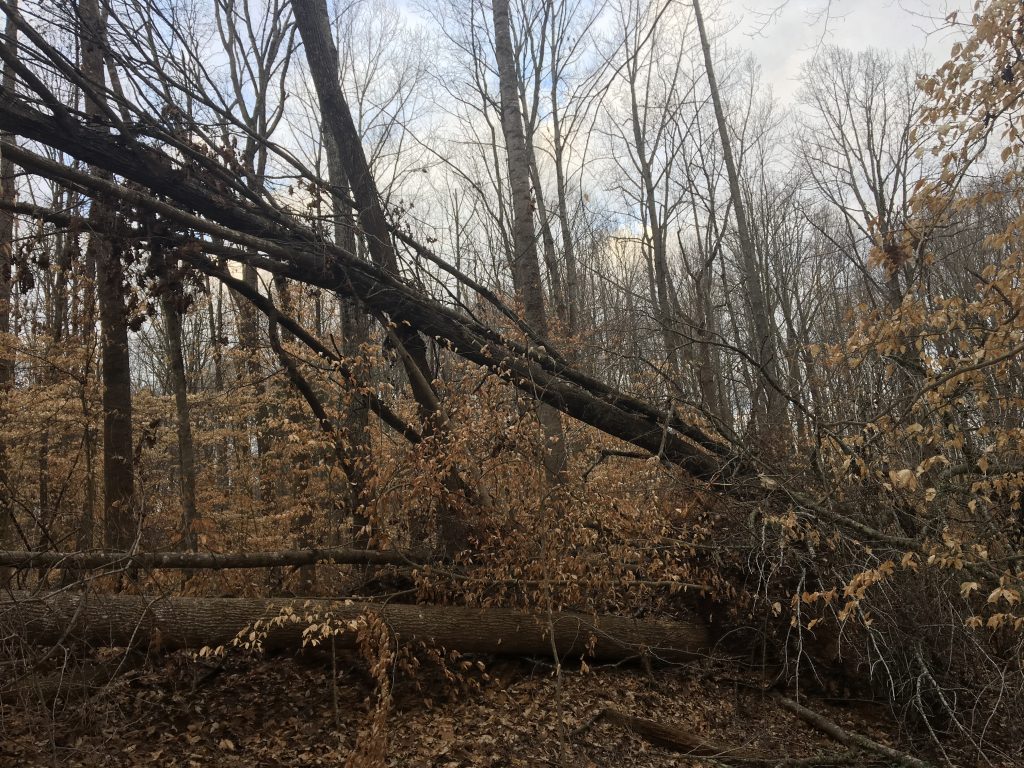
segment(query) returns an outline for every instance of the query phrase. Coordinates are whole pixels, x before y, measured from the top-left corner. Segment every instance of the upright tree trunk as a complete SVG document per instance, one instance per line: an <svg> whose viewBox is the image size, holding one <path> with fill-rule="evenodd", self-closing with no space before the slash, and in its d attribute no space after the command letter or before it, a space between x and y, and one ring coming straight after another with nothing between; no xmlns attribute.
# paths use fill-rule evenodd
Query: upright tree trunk
<svg viewBox="0 0 1024 768"><path fill-rule="evenodd" d="M221 282L206 278L206 292L208 297L206 321L208 325L209 341L212 352L213 376L213 388L216 393L224 392L223 338L224 334L223 307L223 287ZM213 459L214 476L220 481L222 493L227 494L231 484L230 473L230 440L226 437L219 441L215 441L210 449Z"/></svg>
<svg viewBox="0 0 1024 768"><path fill-rule="evenodd" d="M5 209L0 211L0 428L7 423L7 416L14 379L14 364L13 349L8 348L6 335L10 333L11 325L13 234L14 215ZM5 436L0 432L0 546L5 546L14 511L10 495L7 447ZM9 204L15 201L15 181L13 164L5 157L0 157L0 199ZM16 28L9 14L5 34L5 41L12 49L16 47ZM9 91L14 89L14 75L9 65L5 65L3 73L3 88ZM0 587L7 581L6 569L0 569ZM14 136L4 131L0 136L5 141L14 142Z"/></svg>
<svg viewBox="0 0 1024 768"><path fill-rule="evenodd" d="M105 542L108 548L127 549L135 538L137 524L135 512L131 388L127 316L123 286L124 280L120 249L115 237L109 236L116 230L116 218L108 203L94 197L90 210L90 231L88 248L96 265L101 333L104 426L103 457ZM98 0L82 0L79 5L82 70L91 87L85 94L85 113L93 118L102 120L105 78L104 59L105 31ZM99 169L93 169L95 175L106 174Z"/></svg>
<svg viewBox="0 0 1024 768"><path fill-rule="evenodd" d="M728 429L732 428L731 417L723 401L721 389L722 373L721 362L717 344L719 343L717 321L711 295L710 270L702 270L699 274L694 286L698 323L695 329L698 342L698 384L704 406Z"/></svg>
<svg viewBox="0 0 1024 768"><path fill-rule="evenodd" d="M569 220L568 207L568 193L564 167L565 157L560 118L556 102L557 81L552 82L552 121L557 200L563 260L565 264L566 274L564 283L566 310L566 334L571 337L577 332L579 324L580 300L579 277L575 244Z"/></svg>
<svg viewBox="0 0 1024 768"><path fill-rule="evenodd" d="M368 546L369 538L365 531L369 518L362 512L364 479L361 475L361 461L367 456L369 448L367 429L369 422L369 410L363 398L351 397L344 412L343 426L353 457L351 468L355 476L347 477L347 510L352 516L352 543L357 546ZM351 209L340 193L349 188L338 146L330 130L323 130L329 180L332 187L333 229L335 243L352 253L357 253L356 230ZM361 354L361 347L369 341L369 317L354 298L342 296L338 300L340 316L343 354L349 358ZM351 381L351 386L358 386L361 382Z"/></svg>
<svg viewBox="0 0 1024 768"><path fill-rule="evenodd" d="M632 68L629 76L631 124L643 191L644 207L650 239L651 255L652 298L664 345L670 381L669 393L681 388L680 367L681 339L676 330L677 319L673 310L671 278L667 260L666 222L658 210L657 193L651 159L648 154L644 123L640 114L640 101L643 96L637 92L637 70Z"/></svg>
<svg viewBox="0 0 1024 768"><path fill-rule="evenodd" d="M568 29L559 23L566 15L574 13L574 9L563 4L555 5L559 0L545 0L545 14L549 28L542 37L547 39L550 53L547 80L549 89L551 137L561 244L561 254L565 269L564 289L565 317L565 334L571 338L579 331L580 302L581 296L580 292L576 245L570 225L565 151L567 140L563 133L563 124L559 93L565 61L562 57L562 45L571 44L563 34Z"/></svg>
<svg viewBox="0 0 1024 768"><path fill-rule="evenodd" d="M493 17L495 32L495 55L499 74L502 112L502 125L506 148L509 181L512 197L513 219L513 278L522 303L526 322L542 337L547 337L548 330L533 215L533 201L530 188L530 153L526 140L518 96L518 75L511 37L509 0L493 0ZM559 412L547 405L537 404L537 414L546 438L544 462L549 474L555 478L563 472L567 458L565 442Z"/></svg>
<svg viewBox="0 0 1024 768"><path fill-rule="evenodd" d="M238 344L243 358L235 373L239 383L244 382L252 388L259 401L257 413L251 425L255 435L255 493L258 501L266 505L272 498L269 482L259 460L269 449L267 432L264 427L267 420L266 406L263 400L265 388L259 356L260 328L258 314L245 298L231 290L231 296L235 309ZM247 439L237 445L236 451L244 465L238 468L244 473L252 458L252 443ZM242 267L242 280L252 290L258 292L259 287L257 270L249 264Z"/></svg>
<svg viewBox="0 0 1024 768"><path fill-rule="evenodd" d="M548 272L554 311L563 330L568 326L568 310L560 266L558 261L549 212L542 187L538 162L534 145L535 125L525 118L528 109L525 86L519 77L517 85L524 122L525 146L527 150L530 182L532 187L543 249L543 258Z"/></svg>
<svg viewBox="0 0 1024 768"><path fill-rule="evenodd" d="M178 263L166 264L168 278L161 294L161 307L164 317L168 345L167 352L176 409L178 454L180 469L179 483L181 492L182 532L182 547L193 552L197 546L196 523L198 516L196 501L196 480L195 453L191 427L191 417L184 361L182 334L183 286L177 276Z"/></svg>
<svg viewBox="0 0 1024 768"><path fill-rule="evenodd" d="M79 399L83 429L83 449L85 457L85 506L82 512L78 534L78 548L82 550L91 549L94 545L97 511L101 507L96 468L100 433L95 427L89 382L93 374L93 355L87 355L77 393ZM76 278L84 283L84 291L73 282L70 291L73 306L71 314L73 321L70 325L70 334L81 337L81 342L86 349L94 349L93 337L96 324L96 270L94 250L87 248ZM73 310L78 303L78 311ZM81 293L82 297L80 303L78 298Z"/></svg>
<svg viewBox="0 0 1024 768"><path fill-rule="evenodd" d="M398 261L379 193L350 110L338 80L338 52L332 37L326 0L293 0L292 7L320 105L322 124L329 130L337 152L337 161L351 189L358 211L358 217L372 262L388 273L399 276ZM416 330L404 323L388 329L388 335L397 348L414 397L424 418L426 432L444 433L448 428L447 416L441 408L432 383L425 342ZM445 509L440 512L439 533L441 548L451 551L465 547L466 530L463 523L452 510ZM450 471L445 478L445 485L454 492L467 490L455 471Z"/></svg>
<svg viewBox="0 0 1024 768"><path fill-rule="evenodd" d="M532 131L526 145L529 151L530 177L536 203L545 263L548 271L555 313L563 329L568 325L568 309L563 281L548 210L545 200L536 159L536 154L533 148L533 135Z"/></svg>
<svg viewBox="0 0 1024 768"><path fill-rule="evenodd" d="M782 383L776 342L768 303L763 286L754 243L747 219L738 167L732 151L732 144L713 64L709 40L699 0L692 0L718 129L735 213L740 250L740 269L745 291L749 299L755 347L751 354L758 367L756 379L764 393L763 413L753 415L763 439L776 432L786 424L786 400L780 389Z"/></svg>
<svg viewBox="0 0 1024 768"><path fill-rule="evenodd" d="M68 312L67 302L68 277L78 236L70 227L67 231L59 230L54 235L54 249L56 270L48 294L47 316L49 320L47 344L49 355L58 355L64 338ZM42 428L39 457L39 505L41 517L45 518L49 507L48 484L50 473L50 424L45 424ZM77 194L69 190L59 190L55 192L54 207L58 210L73 210ZM59 368L51 365L42 373L44 384L52 386L59 382L61 375ZM79 522L79 536L83 529L91 529L91 511L86 484L86 504ZM91 449L88 422L84 421L83 447L87 453L87 467L91 462ZM59 450L69 447L65 437ZM57 507L64 495L57 494ZM54 507L53 514L58 515L60 511Z"/></svg>

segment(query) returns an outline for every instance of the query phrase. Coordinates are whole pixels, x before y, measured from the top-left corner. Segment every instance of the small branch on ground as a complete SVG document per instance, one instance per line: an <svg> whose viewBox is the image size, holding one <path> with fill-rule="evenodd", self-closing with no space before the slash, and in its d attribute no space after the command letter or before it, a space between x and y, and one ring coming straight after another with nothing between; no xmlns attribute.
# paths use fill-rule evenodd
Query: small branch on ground
<svg viewBox="0 0 1024 768"><path fill-rule="evenodd" d="M884 756L894 764L908 768L932 768L931 764L927 762L879 743L861 734L848 731L820 714L780 694L773 694L773 698L783 707L810 724L848 747L861 749Z"/></svg>

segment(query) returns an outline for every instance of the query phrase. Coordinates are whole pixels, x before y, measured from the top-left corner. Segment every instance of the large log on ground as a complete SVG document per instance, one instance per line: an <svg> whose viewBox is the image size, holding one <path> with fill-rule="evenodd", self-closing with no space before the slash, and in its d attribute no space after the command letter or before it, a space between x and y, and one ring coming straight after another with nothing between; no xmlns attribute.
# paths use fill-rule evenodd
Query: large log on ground
<svg viewBox="0 0 1024 768"><path fill-rule="evenodd" d="M423 556L408 552L368 550L345 548L328 548L242 553L178 552L142 552L132 553L111 551L65 552L0 551L0 566L20 568L62 568L85 570L108 568L173 569L208 569L257 568L299 566L323 563L362 565L407 565L424 563Z"/></svg>
<svg viewBox="0 0 1024 768"><path fill-rule="evenodd" d="M73 639L93 645L124 647L155 643L165 649L228 645L245 627L280 616L289 607L304 620L284 622L268 629L262 644L266 650L302 648L307 614L318 614L312 621L321 625L326 614L343 623L373 613L385 621L400 641L419 641L467 653L552 656L553 646L562 658L577 656L613 661L648 655L651 659L677 662L691 660L707 652L711 645L710 633L700 621L662 621L558 612L533 615L506 609L431 606L269 599L159 597L65 593L40 598L16 592L0 602L0 633L14 633L30 644L48 645ZM346 632L339 640L351 643L354 633Z"/></svg>

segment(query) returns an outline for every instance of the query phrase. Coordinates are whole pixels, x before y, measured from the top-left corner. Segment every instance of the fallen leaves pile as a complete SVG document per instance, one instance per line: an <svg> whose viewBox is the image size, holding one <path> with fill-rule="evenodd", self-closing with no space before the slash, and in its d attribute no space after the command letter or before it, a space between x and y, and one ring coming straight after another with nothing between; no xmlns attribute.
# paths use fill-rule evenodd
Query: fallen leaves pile
<svg viewBox="0 0 1024 768"><path fill-rule="evenodd" d="M388 719L386 765L435 767L556 765L577 767L723 765L709 759L687 758L657 746L597 716L606 707L691 730L701 738L765 756L764 765L780 759L839 754L844 749L784 711L750 682L727 679L708 667L662 668L647 672L634 668L563 668L560 680L547 662L498 661L468 684L451 682L427 667L413 680L396 673ZM90 695L44 707L26 687L18 697L6 697L0 707L0 766L256 766L339 766L348 764L360 730L366 728L374 699L374 684L354 660L336 661L336 684L332 684L331 662L323 659L227 659L220 668L180 652L130 673ZM882 741L893 741L884 713L815 703L830 717Z"/></svg>

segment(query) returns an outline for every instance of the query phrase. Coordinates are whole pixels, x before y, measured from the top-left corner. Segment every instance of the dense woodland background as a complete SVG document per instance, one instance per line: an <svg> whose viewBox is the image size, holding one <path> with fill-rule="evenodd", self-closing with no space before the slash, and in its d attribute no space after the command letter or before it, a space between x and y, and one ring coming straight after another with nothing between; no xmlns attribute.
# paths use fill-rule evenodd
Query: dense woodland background
<svg viewBox="0 0 1024 768"><path fill-rule="evenodd" d="M343 636L367 690L349 735L332 759L354 765L385 765L390 742L417 716L394 706L398 679L483 697L496 654L553 656L553 762L588 764L581 674L627 690L623 672L591 669L601 659L636 664L633 678L689 660L681 679L731 681L844 742L847 752L815 763L788 752L771 730L712 749L698 726L652 737L651 704L627 714L595 705L606 723L712 763L1019 765L1024 694L1024 210L1021 207L1024 8L1011 0L949 15L949 60L828 46L826 38L804 69L796 104L774 100L756 65L721 41L726 20L712 4L674 0L0 0L0 730L16 763L78 759L89 751L53 734L84 731L77 703L116 700L124 675L188 666L205 684L248 652L330 646L334 722L338 721L338 657ZM823 726L814 697L866 702L887 714L877 739Z"/></svg>

